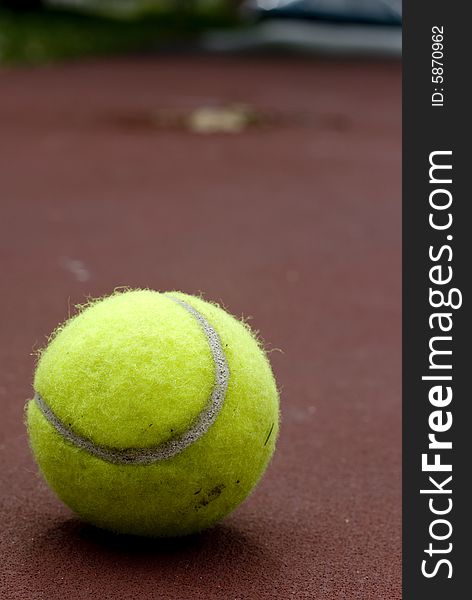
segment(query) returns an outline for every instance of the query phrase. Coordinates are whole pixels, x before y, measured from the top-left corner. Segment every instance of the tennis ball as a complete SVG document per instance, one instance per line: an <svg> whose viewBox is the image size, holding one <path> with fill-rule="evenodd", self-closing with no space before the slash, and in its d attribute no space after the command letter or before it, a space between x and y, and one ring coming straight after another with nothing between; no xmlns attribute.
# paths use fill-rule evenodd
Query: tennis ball
<svg viewBox="0 0 472 600"><path fill-rule="evenodd" d="M173 536L193 533L213 525L240 504L251 491L265 470L275 448L279 420L277 388L267 357L250 329L216 305L179 292L163 293L147 290L133 290L118 293L90 303L57 330L40 356L34 379L35 397L27 404L27 424L32 450L46 480L62 501L87 522L116 532L149 536Z"/></svg>

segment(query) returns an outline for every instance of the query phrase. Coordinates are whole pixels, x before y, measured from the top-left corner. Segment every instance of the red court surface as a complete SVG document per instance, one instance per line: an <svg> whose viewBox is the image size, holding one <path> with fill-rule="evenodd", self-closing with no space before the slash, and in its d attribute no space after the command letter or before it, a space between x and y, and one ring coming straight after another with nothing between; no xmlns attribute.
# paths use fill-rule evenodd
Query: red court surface
<svg viewBox="0 0 472 600"><path fill-rule="evenodd" d="M252 58L243 59L163 57L8 71L0 74L1 265L3 288L0 297L1 333L0 436L0 598L7 600L109 599L122 600L397 599L401 597L400 302L400 67L399 63ZM24 401L31 396L35 351L45 343L46 336L83 298L110 293L116 286L180 289L220 301L235 315L246 315L267 343L281 392L282 425L278 449L265 478L251 497L219 526L198 536L168 541L150 541L117 537L81 523L45 486L30 454L23 419ZM243 102L268 115L266 124L238 134L199 135L170 125L160 129L153 126L155 111L172 110L182 115L200 106Z"/></svg>

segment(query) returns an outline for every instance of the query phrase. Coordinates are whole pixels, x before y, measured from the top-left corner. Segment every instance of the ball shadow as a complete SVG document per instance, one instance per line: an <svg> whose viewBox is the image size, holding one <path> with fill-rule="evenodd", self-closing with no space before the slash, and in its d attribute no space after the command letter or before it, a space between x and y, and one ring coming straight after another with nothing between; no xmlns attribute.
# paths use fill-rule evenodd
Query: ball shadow
<svg viewBox="0 0 472 600"><path fill-rule="evenodd" d="M61 537L70 544L71 540L75 541L77 550L82 548L86 551L92 550L119 555L144 554L149 556L156 555L171 555L177 553L197 552L210 545L216 544L220 546L227 544L246 545L247 541L246 537L235 528L224 524L217 525L211 529L195 534L177 537L159 538L118 534L89 525L74 517L53 526L47 531L47 537L60 543Z"/></svg>
<svg viewBox="0 0 472 600"><path fill-rule="evenodd" d="M188 581L205 575L218 576L236 583L241 573L256 577L261 570L276 570L279 566L267 546L259 543L257 534L250 530L246 532L238 528L234 518L201 533L182 537L156 539L114 534L86 524L75 518L71 518L46 529L36 539L34 552L46 570L59 563L68 564L72 571L81 570L97 573L97 585L108 577L113 578L118 571L123 576L127 573L131 576L138 571L141 575L158 573L162 583L174 580L176 576Z"/></svg>

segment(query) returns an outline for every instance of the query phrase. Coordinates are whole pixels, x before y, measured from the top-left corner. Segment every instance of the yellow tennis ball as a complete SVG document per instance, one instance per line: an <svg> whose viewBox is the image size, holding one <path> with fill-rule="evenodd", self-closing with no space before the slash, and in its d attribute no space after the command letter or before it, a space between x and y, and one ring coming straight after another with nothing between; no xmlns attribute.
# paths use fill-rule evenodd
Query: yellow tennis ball
<svg viewBox="0 0 472 600"><path fill-rule="evenodd" d="M119 293L91 303L57 330L40 357L34 379L35 397L27 404L27 423L32 450L46 480L62 501L87 522L118 532L151 536L172 536L192 533L213 525L241 503L260 479L274 451L279 425L278 392L267 357L248 326L238 321L218 306L179 292L159 293L147 289Z"/></svg>

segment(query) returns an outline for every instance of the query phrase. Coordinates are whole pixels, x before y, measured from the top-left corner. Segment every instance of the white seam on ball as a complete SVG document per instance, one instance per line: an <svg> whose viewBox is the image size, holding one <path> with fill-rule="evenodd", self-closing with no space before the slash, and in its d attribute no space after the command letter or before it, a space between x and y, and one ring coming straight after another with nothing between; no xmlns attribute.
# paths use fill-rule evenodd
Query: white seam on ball
<svg viewBox="0 0 472 600"><path fill-rule="evenodd" d="M216 419L224 403L230 375L226 357L218 334L204 317L188 303L178 298L165 294L170 299L181 306L197 320L206 336L211 352L215 369L215 380L211 395L207 403L188 430L174 438L150 448L135 448L119 449L96 444L89 439L77 434L60 420L39 393L35 393L34 400L45 418L63 438L75 446L107 462L115 464L144 465L169 459L175 456L200 439L209 429Z"/></svg>

